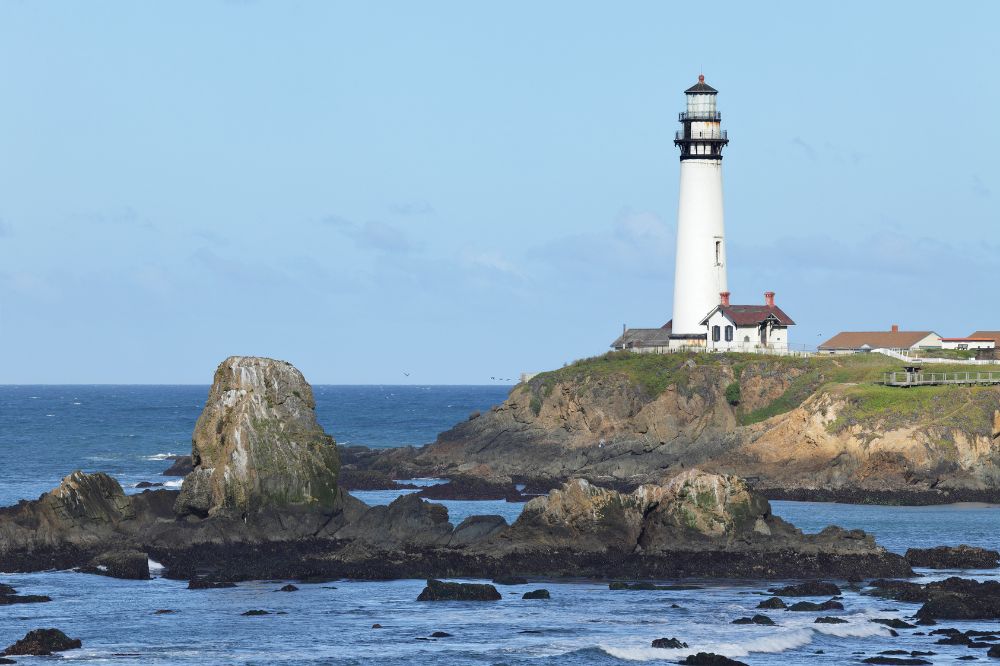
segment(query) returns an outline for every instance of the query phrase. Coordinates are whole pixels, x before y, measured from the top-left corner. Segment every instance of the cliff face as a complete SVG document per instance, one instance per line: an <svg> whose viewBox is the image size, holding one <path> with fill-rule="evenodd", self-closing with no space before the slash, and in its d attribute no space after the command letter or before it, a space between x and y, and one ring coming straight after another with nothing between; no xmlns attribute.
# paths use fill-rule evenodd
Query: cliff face
<svg viewBox="0 0 1000 666"><path fill-rule="evenodd" d="M507 476L566 478L582 475L602 483L642 484L657 478L665 472L695 466L721 473L757 477L757 486L777 493L885 493L949 493L937 501L987 498L1000 487L1000 387L930 387L903 389L878 386L875 382L883 371L897 369L892 361L880 356L801 359L736 355L673 355L637 357L613 354L535 377L530 383L516 387L503 404L446 432L403 465L421 473L490 473Z"/></svg>
<svg viewBox="0 0 1000 666"><path fill-rule="evenodd" d="M315 418L315 404L311 388L298 370L286 362L263 358L234 356L225 360L216 371L206 405L195 426L192 450L194 471L185 478L175 509L181 515L251 514L265 508L279 508L303 505L331 510L337 502L339 461L333 439L322 430Z"/></svg>

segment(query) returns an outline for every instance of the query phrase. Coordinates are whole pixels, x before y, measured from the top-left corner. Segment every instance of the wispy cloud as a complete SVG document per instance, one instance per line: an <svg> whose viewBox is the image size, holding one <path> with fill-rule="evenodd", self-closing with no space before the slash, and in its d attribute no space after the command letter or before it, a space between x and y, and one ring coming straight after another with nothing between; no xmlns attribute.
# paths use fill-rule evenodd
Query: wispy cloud
<svg viewBox="0 0 1000 666"><path fill-rule="evenodd" d="M400 202L394 203L390 205L390 211L397 215L409 216L418 215L428 215L432 214L436 211L429 202L422 200L416 200L414 201Z"/></svg>
<svg viewBox="0 0 1000 666"><path fill-rule="evenodd" d="M415 249L415 244L404 231L392 225L376 221L370 221L363 224L359 224L338 216L329 216L323 220L324 223L336 229L345 236L351 239L358 247L390 253L406 253Z"/></svg>

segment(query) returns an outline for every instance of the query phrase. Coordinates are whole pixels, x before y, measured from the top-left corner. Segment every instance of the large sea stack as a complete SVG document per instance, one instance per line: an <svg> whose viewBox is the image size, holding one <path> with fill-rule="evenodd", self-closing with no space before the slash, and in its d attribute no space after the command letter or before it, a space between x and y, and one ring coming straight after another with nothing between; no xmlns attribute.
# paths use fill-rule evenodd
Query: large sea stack
<svg viewBox="0 0 1000 666"><path fill-rule="evenodd" d="M192 450L194 471L185 478L175 509L179 515L191 514L203 517L219 513L247 517L265 508L272 509L299 506L332 509L338 500L337 483L339 461L334 440L316 423L314 394L302 374L289 363L266 358L234 356L222 362L216 371L206 405L195 426Z"/></svg>

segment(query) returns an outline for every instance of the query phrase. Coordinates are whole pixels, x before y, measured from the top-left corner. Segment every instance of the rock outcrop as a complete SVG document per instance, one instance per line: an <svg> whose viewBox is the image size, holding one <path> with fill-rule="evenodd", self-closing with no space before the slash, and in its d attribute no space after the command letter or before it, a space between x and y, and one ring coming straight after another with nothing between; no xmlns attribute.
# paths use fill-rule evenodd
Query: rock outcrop
<svg viewBox="0 0 1000 666"><path fill-rule="evenodd" d="M233 357L220 366L193 439L194 471L185 478L182 492L159 490L126 496L116 481L107 475L74 473L39 500L0 510L0 571L79 567L138 578L148 575L147 556L162 564L170 577L217 585L244 579L389 578L408 577L583 576L641 580L690 577L745 578L890 577L912 574L904 559L877 546L869 534L832 527L808 536L771 514L769 503L739 478L691 469L665 475L626 494L578 479L530 502L513 526L498 516L474 516L453 527L446 508L410 493L385 506L370 507L344 493L337 483L337 454L331 439L316 424L311 391L295 368L274 360Z"/></svg>
<svg viewBox="0 0 1000 666"><path fill-rule="evenodd" d="M195 426L192 451L193 471L185 479L176 506L177 513L205 516L221 513L240 516L252 515L260 510L302 505L332 511L338 500L337 480L339 461L334 441L317 423L312 389L299 371L286 362L263 358L234 356L227 359L217 368L205 407Z"/></svg>
<svg viewBox="0 0 1000 666"><path fill-rule="evenodd" d="M2 654L6 656L28 655L37 656L47 656L57 652L62 652L83 647L80 639L71 639L59 629L49 628L29 631L24 637L6 648Z"/></svg>
<svg viewBox="0 0 1000 666"><path fill-rule="evenodd" d="M992 569L1000 567L1000 552L992 550L964 545L957 546L941 546L924 549L907 549L905 557L911 566L938 569Z"/></svg>
<svg viewBox="0 0 1000 666"><path fill-rule="evenodd" d="M439 435L437 441L421 449L352 454L352 464L402 477L475 475L513 478L531 486L580 477L607 487L632 488L689 467L756 479L755 487L771 498L917 504L963 501L1000 501L1000 429L996 424L1000 387L929 387L918 394L876 385L883 371L898 370L899 362L880 355L807 358L762 357L736 354L648 355L613 353L540 375L514 388L502 404ZM739 385L741 398L736 406L726 397L728 387Z"/></svg>

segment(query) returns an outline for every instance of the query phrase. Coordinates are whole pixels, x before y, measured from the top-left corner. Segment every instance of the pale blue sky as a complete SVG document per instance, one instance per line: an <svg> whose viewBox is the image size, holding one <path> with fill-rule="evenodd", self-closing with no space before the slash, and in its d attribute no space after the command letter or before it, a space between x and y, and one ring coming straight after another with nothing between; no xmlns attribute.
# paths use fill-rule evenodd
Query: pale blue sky
<svg viewBox="0 0 1000 666"><path fill-rule="evenodd" d="M811 345L840 329L925 328L960 336L979 328L999 329L998 148L997 3L714 3L710 12L689 3L471 2L36 2L0 0L0 383L208 383L216 364L229 353L270 355L294 362L314 383L485 383L603 352L623 326L658 326L670 318L678 161L672 141L685 90L702 70L715 88L731 142L724 161L731 289L736 302L758 302L767 288L797 322L791 342Z"/></svg>

